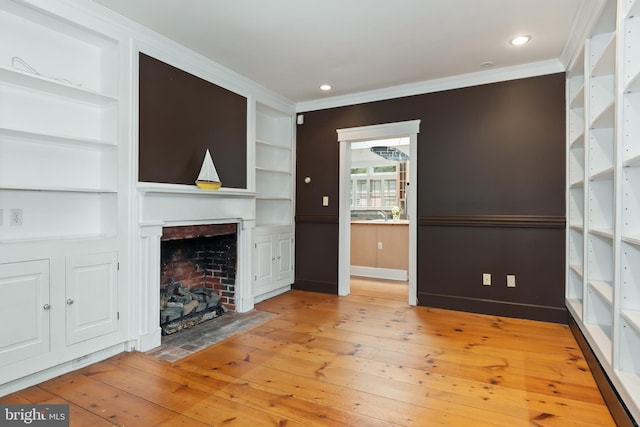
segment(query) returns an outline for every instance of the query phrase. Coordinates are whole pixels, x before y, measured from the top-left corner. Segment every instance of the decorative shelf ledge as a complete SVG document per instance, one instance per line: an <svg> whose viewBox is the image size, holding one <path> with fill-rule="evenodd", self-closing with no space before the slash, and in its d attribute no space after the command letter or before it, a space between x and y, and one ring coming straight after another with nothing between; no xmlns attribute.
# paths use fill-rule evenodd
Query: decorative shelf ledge
<svg viewBox="0 0 640 427"><path fill-rule="evenodd" d="M144 193L153 193L165 195L184 195L208 197L239 197L254 198L259 194L243 189L227 188L223 187L218 190L204 190L200 189L195 185L152 183L138 183L136 187L139 192Z"/></svg>

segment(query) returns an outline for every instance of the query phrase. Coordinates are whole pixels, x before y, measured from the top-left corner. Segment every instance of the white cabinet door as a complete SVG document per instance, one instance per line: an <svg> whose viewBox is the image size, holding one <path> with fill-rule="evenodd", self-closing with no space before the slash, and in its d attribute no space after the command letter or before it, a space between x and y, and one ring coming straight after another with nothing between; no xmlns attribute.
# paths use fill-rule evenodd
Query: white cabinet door
<svg viewBox="0 0 640 427"><path fill-rule="evenodd" d="M117 253L102 253L70 257L67 260L66 301L66 338L69 345L116 331L118 319L117 306Z"/></svg>
<svg viewBox="0 0 640 427"><path fill-rule="evenodd" d="M254 253L254 296L256 293L256 288L271 283L274 277L273 262L275 258L273 250L272 236L268 234L255 236Z"/></svg>
<svg viewBox="0 0 640 427"><path fill-rule="evenodd" d="M293 271L292 238L292 233L281 233L277 235L277 240L275 243L277 244L276 257L277 279L278 281L292 278Z"/></svg>
<svg viewBox="0 0 640 427"><path fill-rule="evenodd" d="M49 352L50 348L50 334L49 325L50 321L49 290L49 260L38 260L34 261L20 262L0 265L0 326L0 366L2 366Z"/></svg>

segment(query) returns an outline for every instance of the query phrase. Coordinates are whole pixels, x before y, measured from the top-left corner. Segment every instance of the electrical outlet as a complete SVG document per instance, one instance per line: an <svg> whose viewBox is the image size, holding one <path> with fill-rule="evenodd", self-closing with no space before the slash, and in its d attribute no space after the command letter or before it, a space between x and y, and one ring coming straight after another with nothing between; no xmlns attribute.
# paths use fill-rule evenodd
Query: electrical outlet
<svg viewBox="0 0 640 427"><path fill-rule="evenodd" d="M491 274L489 273L483 273L482 282L483 285L486 286L490 286L491 284Z"/></svg>
<svg viewBox="0 0 640 427"><path fill-rule="evenodd" d="M512 288L516 287L515 275L508 275L506 276L507 280L506 283L507 287L511 287Z"/></svg>
<svg viewBox="0 0 640 427"><path fill-rule="evenodd" d="M379 241L378 243L377 241L377 246L378 250L382 250L383 248L383 242Z"/></svg>
<svg viewBox="0 0 640 427"><path fill-rule="evenodd" d="M323 196L322 199L322 206L327 207L325 206L329 206L329 196Z"/></svg>
<svg viewBox="0 0 640 427"><path fill-rule="evenodd" d="M10 209L10 225L15 226L19 226L23 225L23 210L21 209Z"/></svg>

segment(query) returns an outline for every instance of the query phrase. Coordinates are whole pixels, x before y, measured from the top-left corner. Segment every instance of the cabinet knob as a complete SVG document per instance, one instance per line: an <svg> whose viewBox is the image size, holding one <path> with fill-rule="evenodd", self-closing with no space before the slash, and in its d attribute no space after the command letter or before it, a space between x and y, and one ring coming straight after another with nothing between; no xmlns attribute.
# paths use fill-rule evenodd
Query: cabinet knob
<svg viewBox="0 0 640 427"><path fill-rule="evenodd" d="M44 304L43 307L44 310L49 310L51 306L49 305L51 304L46 303L48 304Z"/></svg>
<svg viewBox="0 0 640 427"><path fill-rule="evenodd" d="M72 305L74 302L74 300L70 298L66 300L66 302L68 305Z"/></svg>

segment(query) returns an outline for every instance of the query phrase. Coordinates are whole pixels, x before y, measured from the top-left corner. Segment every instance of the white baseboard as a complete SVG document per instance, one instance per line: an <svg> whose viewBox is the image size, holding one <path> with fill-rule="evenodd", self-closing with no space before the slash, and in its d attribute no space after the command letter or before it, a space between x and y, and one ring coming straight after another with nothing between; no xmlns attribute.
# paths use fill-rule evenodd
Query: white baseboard
<svg viewBox="0 0 640 427"><path fill-rule="evenodd" d="M353 264L350 268L351 275L365 277L383 279L389 280L406 281L408 280L408 275L407 270L394 269L380 268L360 266L353 266Z"/></svg>

